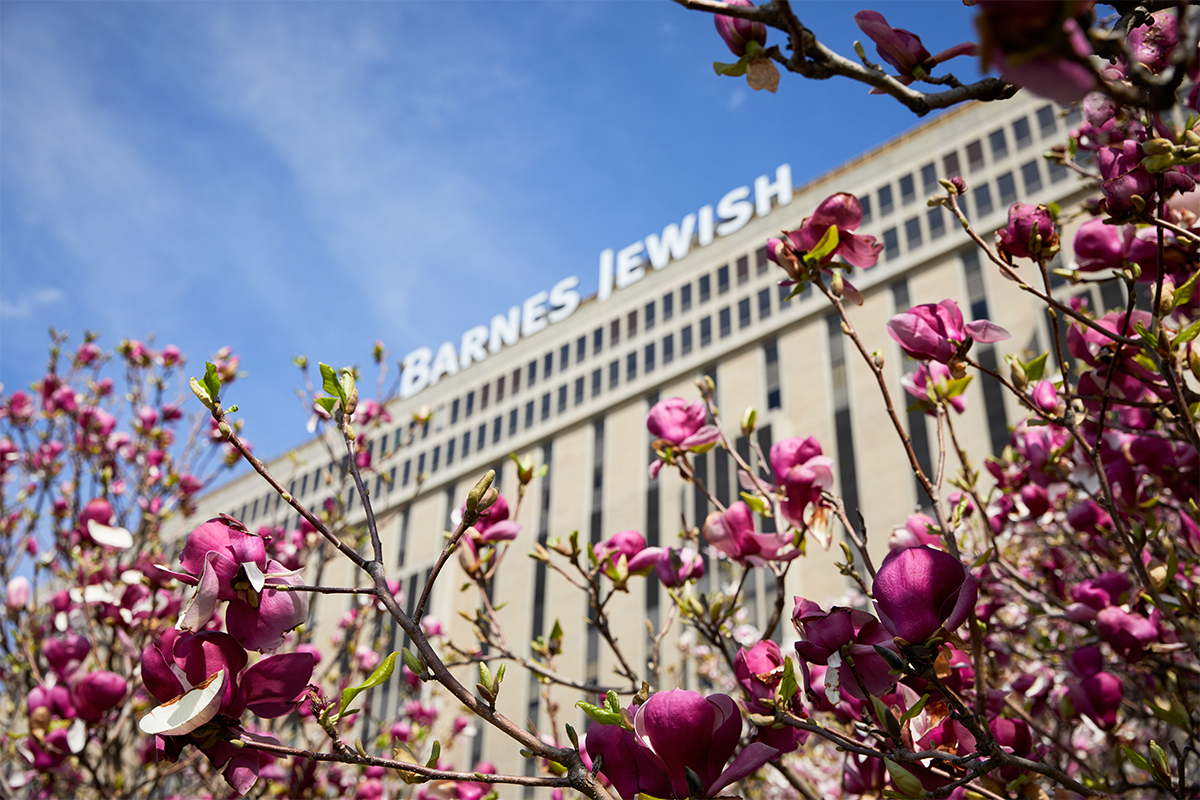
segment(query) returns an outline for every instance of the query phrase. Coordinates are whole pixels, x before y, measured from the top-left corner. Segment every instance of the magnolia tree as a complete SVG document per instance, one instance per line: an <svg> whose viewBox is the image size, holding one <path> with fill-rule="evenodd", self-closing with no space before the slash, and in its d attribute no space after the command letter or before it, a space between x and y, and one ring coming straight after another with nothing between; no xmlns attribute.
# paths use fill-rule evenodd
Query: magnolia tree
<svg viewBox="0 0 1200 800"><path fill-rule="evenodd" d="M419 598L405 598L390 579L366 481L374 469L364 443L372 429L389 423L381 344L378 399L360 399L356 372L326 367L302 395L338 464L332 501L308 509L251 452L225 399L238 361L225 351L189 383L207 418L179 441L181 354L127 341L105 357L91 336L69 357L56 334L48 373L33 389L4 396L0 455L4 568L4 796L215 796L483 798L515 785L603 798L705 798L731 794L808 797L1195 797L1200 795L1200 569L1197 308L1200 129L1197 125L1199 8L1121 3L1107 16L1089 2L976 3L980 39L931 55L917 36L868 9L854 17L887 69L856 44L854 60L824 46L783 0L761 5L679 0L714 16L718 33L739 61L714 68L774 92L781 68L805 77L856 79L922 113L969 99L1002 100L1022 87L1065 104L1081 102L1085 121L1064 149L1046 154L1093 182L1097 191L1071 244L1070 283L1117 282L1127 307L1101 317L1052 293L1050 263L1061 247L1059 209L1016 203L993 242L979 233L959 202L967 184L954 175L929 202L954 212L988 264L1050 310L1054 352L1014 354L999 373L976 361L972 344L1009 338L990 320L967 322L952 299L914 307L886 321L886 332L920 367L903 382L911 403L936 419L936 469L923 470L899 417L879 352L869 352L858 331L885 323L855 315L851 270L875 265L881 246L857 230L863 214L854 196L835 193L767 248L784 284L823 293L868 369L931 512L898 520L880 564L866 548L858 511L832 492L834 463L814 437L782 440L756 458L772 466L772 484L733 448L706 378L696 398L658 402L646 419L658 455L651 478L668 469L708 493L692 466L693 455L720 446L739 464L743 499L725 506L710 494L711 514L670 547L648 547L639 531L622 531L591 547L564 531L530 553L588 597L591 622L616 663L614 686L598 686L560 672L561 627L527 645L511 645L491 601L491 585L516 537L524 488L545 469L515 456L521 491L511 507L485 474L468 494ZM216 465L244 460L300 518L300 529L251 529L227 514L200 524L173 550L159 538L164 520L187 512ZM774 614L760 632L741 625L745 578L760 569L780 587L810 539L828 549L840 530L848 594L838 606L777 592ZM986 372L1029 411L999 458L972 459L955 429L970 379ZM645 669L629 663L609 625L623 593L638 581L660 581L673 601ZM426 610L432 586L459 571L479 594L472 643L450 641ZM508 666L534 672L548 701L550 728L528 729L495 710ZM674 689L657 653L672 625L686 626L711 694ZM462 737L482 725L495 729L538 768L510 776L461 752ZM360 595L332 638L314 640L314 611L326 594ZM399 671L406 697L394 719L372 711L369 692ZM974 55L1004 75L965 86L941 64ZM368 588L329 585L325 565L344 558L365 575ZM404 629L412 648L384 655L373 633L384 619ZM560 720L552 695L573 700L592 720L585 733ZM774 642L789 613L798 641L785 651ZM107 359L126 371L123 395L101 371ZM350 497L356 497L366 522L347 524ZM749 437L756 417L749 408L734 427ZM410 435L430 420L422 411L408 428ZM698 587L707 562L718 578Z"/></svg>

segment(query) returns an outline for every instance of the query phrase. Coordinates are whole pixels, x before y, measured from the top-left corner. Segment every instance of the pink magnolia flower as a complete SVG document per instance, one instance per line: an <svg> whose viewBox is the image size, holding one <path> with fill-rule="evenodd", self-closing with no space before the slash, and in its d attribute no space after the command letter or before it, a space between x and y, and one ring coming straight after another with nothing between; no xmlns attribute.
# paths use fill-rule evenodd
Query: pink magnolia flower
<svg viewBox="0 0 1200 800"><path fill-rule="evenodd" d="M758 642L749 651L741 647L735 657L734 665L735 677L750 700L746 710L774 716L773 700L775 691L782 679L784 659L779 646L769 639ZM788 726L779 730L769 727L758 728L756 740L776 749L782 754L794 751L808 739L808 732ZM792 712L800 717L804 714L798 693L791 698Z"/></svg>
<svg viewBox="0 0 1200 800"><path fill-rule="evenodd" d="M904 526L895 528L889 538L888 546L890 550L899 549L924 545L940 548L943 542L942 537L938 531L938 526L936 521L926 514L918 512L909 515Z"/></svg>
<svg viewBox="0 0 1200 800"><path fill-rule="evenodd" d="M75 355L76 361L81 365L89 365L101 356L101 349L94 343L90 342L86 342L79 347Z"/></svg>
<svg viewBox="0 0 1200 800"><path fill-rule="evenodd" d="M673 587L678 586L690 580L697 580L704 576L704 562L702 556L695 550L691 548L668 548L660 550L660 556L655 565L655 571L659 578L666 587Z"/></svg>
<svg viewBox="0 0 1200 800"><path fill-rule="evenodd" d="M18 576L9 580L6 587L6 604L8 608L15 611L24 609L28 604L31 593L31 585L28 579L24 576Z"/></svg>
<svg viewBox="0 0 1200 800"><path fill-rule="evenodd" d="M759 46L765 46L767 39L767 31L764 24L725 15L714 15L714 21L717 31L732 53L740 57L745 55L748 42L753 40L757 42ZM747 7L754 7L753 3L748 0L725 0L726 4Z"/></svg>
<svg viewBox="0 0 1200 800"><path fill-rule="evenodd" d="M1151 13L1151 22L1130 29L1126 41L1136 61L1154 74L1162 73L1170 64L1171 55L1180 42L1180 37L1175 12L1171 10L1164 10Z"/></svg>
<svg viewBox="0 0 1200 800"><path fill-rule="evenodd" d="M1116 725L1117 713L1124 696L1124 687L1119 678L1102 670L1103 660L1099 647L1089 646L1074 650L1067 666L1080 680L1068 683L1068 693L1075 711L1088 717L1103 729L1110 730Z"/></svg>
<svg viewBox="0 0 1200 800"><path fill-rule="evenodd" d="M880 12L865 9L855 14L854 19L859 28L875 43L879 56L898 71L901 83L908 85L915 79L925 77L936 65L959 55L977 55L977 45L970 42L962 43L932 57L922 43L920 37L905 29L891 27Z"/></svg>
<svg viewBox="0 0 1200 800"><path fill-rule="evenodd" d="M601 770L624 800L633 800L640 792L661 798L680 797L708 798L717 796L726 786L749 775L779 753L776 749L757 742L749 745L726 767L737 748L742 726L741 716L734 700L727 695L715 694L707 697L680 688L666 692L658 692L636 710L633 733L617 726L593 725L588 732L588 751L592 758L601 760ZM699 783L694 790L689 784L688 771Z"/></svg>
<svg viewBox="0 0 1200 800"><path fill-rule="evenodd" d="M857 197L846 193L837 193L825 199L810 216L803 220L800 228L786 233L787 239L768 238L767 254L769 259L783 268L792 281L804 280L807 275L799 257L814 250L831 228L837 229L837 246L819 260L821 265L830 264L838 255L853 266L865 268L875 265L884 247L872 236L852 233L862 224L862 207ZM845 297L860 305L863 298L852 285L844 283Z"/></svg>
<svg viewBox="0 0 1200 800"><path fill-rule="evenodd" d="M1059 402L1056 388L1053 382L1048 380L1042 380L1034 384L1030 396L1034 406L1048 414L1053 414L1057 412Z"/></svg>
<svg viewBox="0 0 1200 800"><path fill-rule="evenodd" d="M744 502L738 501L730 506L724 513L714 512L707 517L704 526L705 539L714 547L741 565L761 566L772 560L790 560L799 555L799 550L792 546L794 538L791 533L756 533L753 513Z"/></svg>
<svg viewBox="0 0 1200 800"><path fill-rule="evenodd" d="M1093 0L1039 0L1022 4L1020 14L1012 14L1012 6L1003 0L977 0L981 13L975 20L982 40L981 54L986 68L994 64L1008 81L1065 106L1083 98L1096 84L1094 74L1081 61L1092 54L1091 46L1076 16L1090 9Z"/></svg>
<svg viewBox="0 0 1200 800"><path fill-rule="evenodd" d="M822 505L821 492L833 485L832 460L822 454L822 449L816 438L811 436L806 438L794 437L775 443L770 450L769 458L778 484L785 488L786 495L781 504L783 519L790 526L803 529L807 523L805 512L811 506L815 509Z"/></svg>
<svg viewBox="0 0 1200 800"><path fill-rule="evenodd" d="M675 449L684 450L713 443L719 439L719 433L714 426L705 426L706 410L703 400L696 400L689 404L681 398L669 398L654 405L647 416L646 423L648 430L656 437Z"/></svg>
<svg viewBox="0 0 1200 800"><path fill-rule="evenodd" d="M913 643L924 643L943 628L952 632L966 620L977 598L977 581L960 560L945 552L925 546L891 550L878 568L873 587L876 607L882 623L894 636Z"/></svg>
<svg viewBox="0 0 1200 800"><path fill-rule="evenodd" d="M171 572L171 576L198 587L178 623L180 630L200 630L209 622L219 599L229 601L225 619L227 630L244 647L261 651L274 650L283 644L283 634L303 623L308 614L308 597L306 592L281 591L272 587L279 584L300 585L302 580L273 559L268 559L263 538L249 532L242 523L228 516L220 516L199 526L189 535L180 559L185 572Z"/></svg>
<svg viewBox="0 0 1200 800"><path fill-rule="evenodd" d="M829 672L825 672L825 693L828 698L830 687L837 686L839 691L859 700L865 700L862 687L871 695L880 696L888 692L894 683L887 663L874 648L874 644L895 650L892 638L876 618L864 611L836 606L825 613L818 604L797 596L792 618L793 624L801 638L795 645L806 685L812 686L807 664L827 666L836 671L836 683ZM852 658L853 664L842 657L843 649Z"/></svg>
<svg viewBox="0 0 1200 800"><path fill-rule="evenodd" d="M165 346L159 355L161 364L168 367L183 364L185 360L181 351L176 345L170 344Z"/></svg>
<svg viewBox="0 0 1200 800"><path fill-rule="evenodd" d="M921 363L915 371L907 374L901 378L901 384L909 394L920 402L929 405L924 412L930 416L936 416L936 407L929 402L929 389L931 382L937 396L945 398L949 391L949 382L953 379L949 368L943 363L936 361L926 361ZM967 406L967 397L965 393L960 393L948 399L950 406L959 414L964 413Z"/></svg>
<svg viewBox="0 0 1200 800"><path fill-rule="evenodd" d="M937 304L924 304L913 307L891 318L887 324L889 334L909 356L921 360L932 360L947 364L957 357L970 338L975 341L987 343L1005 340L1012 337L1006 330L987 320L979 320L965 324L959 306L952 300L946 299Z"/></svg>
<svg viewBox="0 0 1200 800"><path fill-rule="evenodd" d="M87 722L95 723L102 719L105 714L120 704L128 692L128 682L121 676L110 671L100 670L84 675L74 686L74 695L79 716Z"/></svg>
<svg viewBox="0 0 1200 800"><path fill-rule="evenodd" d="M636 558L647 550L645 538L638 531L621 531L593 546L593 551L598 561L606 568L615 568L623 555L630 572L644 574L652 570L661 554L661 548L654 548L655 552L639 559L637 569L632 566Z"/></svg>
<svg viewBox="0 0 1200 800"><path fill-rule="evenodd" d="M478 544L483 544L516 539L520 532L521 526L513 520L509 519L510 510L507 501L502 494L498 494L496 501L481 514L473 527L478 534L477 540ZM464 502L463 511L466 511Z"/></svg>
<svg viewBox="0 0 1200 800"><path fill-rule="evenodd" d="M1034 205L1022 203L1014 203L1009 210L1007 227L997 232L997 239L1001 250L1011 258L1026 258L1035 260L1052 258L1059 250L1059 237L1054 219L1045 205Z"/></svg>

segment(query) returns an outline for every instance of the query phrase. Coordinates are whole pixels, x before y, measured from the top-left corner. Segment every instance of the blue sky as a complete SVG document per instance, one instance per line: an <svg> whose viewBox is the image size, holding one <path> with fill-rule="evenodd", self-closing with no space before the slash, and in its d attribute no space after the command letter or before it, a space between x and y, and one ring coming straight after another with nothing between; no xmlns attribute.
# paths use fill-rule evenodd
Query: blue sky
<svg viewBox="0 0 1200 800"><path fill-rule="evenodd" d="M812 82L785 73L777 96L751 92L742 80L714 76L711 61L732 59L707 16L664 2L577 2L172 3L101 2L0 3L0 379L9 393L37 379L44 368L48 327L103 330L102 346L154 333L159 346L175 342L191 359L192 375L218 347L233 345L249 375L230 390L260 455L277 455L303 438L306 414L291 392L300 382L291 357L369 366L371 345L382 338L396 359L418 346L436 346L569 275L580 275L585 296L595 290L598 253L628 244L788 161L798 184L919 122L896 103L843 80ZM970 10L950 1L876 4L892 24L919 32L931 53L972 37ZM860 33L850 17L866 4L796 2L798 14L828 45L849 56ZM951 64L961 79L976 77L976 63L962 58Z"/></svg>

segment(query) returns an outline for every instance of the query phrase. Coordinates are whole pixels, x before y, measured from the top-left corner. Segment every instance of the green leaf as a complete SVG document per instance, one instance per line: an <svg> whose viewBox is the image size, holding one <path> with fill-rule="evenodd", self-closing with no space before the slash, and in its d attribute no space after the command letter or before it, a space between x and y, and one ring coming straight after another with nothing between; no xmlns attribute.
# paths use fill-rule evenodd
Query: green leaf
<svg viewBox="0 0 1200 800"><path fill-rule="evenodd" d="M785 658L785 662L783 668L783 674L776 692L777 702L780 707L785 707L795 695L799 689L792 660L790 656Z"/></svg>
<svg viewBox="0 0 1200 800"><path fill-rule="evenodd" d="M1050 352L1048 351L1024 363L1024 368L1027 379L1032 382L1041 380L1045 371L1045 366Z"/></svg>
<svg viewBox="0 0 1200 800"><path fill-rule="evenodd" d="M828 256L831 255L838 245L839 241L839 232L836 225L831 225L819 241L814 249L807 254L807 258L820 262Z"/></svg>
<svg viewBox="0 0 1200 800"><path fill-rule="evenodd" d="M316 402L322 409L331 414L336 406L340 401L337 397L323 397L317 399Z"/></svg>
<svg viewBox="0 0 1200 800"><path fill-rule="evenodd" d="M920 714L929 699L929 694L925 693L919 700L919 701L910 708L900 717L899 721L901 725L905 722L914 718Z"/></svg>
<svg viewBox="0 0 1200 800"><path fill-rule="evenodd" d="M206 362L206 369L203 381L210 398L214 404L218 402L221 388L221 381L219 373L215 365L211 362Z"/></svg>
<svg viewBox="0 0 1200 800"><path fill-rule="evenodd" d="M323 390L329 395L345 401L345 396L335 370L325 363L320 363L319 368L322 379Z"/></svg>
<svg viewBox="0 0 1200 800"><path fill-rule="evenodd" d="M440 756L440 742L435 739L432 745L430 757L426 764L426 767L431 769L436 768L438 760Z"/></svg>
<svg viewBox="0 0 1200 800"><path fill-rule="evenodd" d="M809 281L805 280L796 282L791 291L784 300L789 300L800 295L808 286Z"/></svg>
<svg viewBox="0 0 1200 800"><path fill-rule="evenodd" d="M1121 749L1129 760L1140 769L1148 773L1152 771L1150 761L1126 745L1121 745Z"/></svg>
<svg viewBox="0 0 1200 800"><path fill-rule="evenodd" d="M945 399L950 399L958 396L964 393L966 389L974 376L967 375L962 378L949 381L946 385Z"/></svg>
<svg viewBox="0 0 1200 800"><path fill-rule="evenodd" d="M495 683L495 679L485 662L479 662L480 682L490 691L494 694L496 688Z"/></svg>
<svg viewBox="0 0 1200 800"><path fill-rule="evenodd" d="M902 732L899 720L895 717L894 713L878 698L871 696L871 701L877 716L881 723L885 726L889 733L897 742L901 741L902 736Z"/></svg>
<svg viewBox="0 0 1200 800"><path fill-rule="evenodd" d="M398 652L393 652L379 665L363 684L353 687L347 687L342 693L340 707L338 715L338 721L345 714L351 702L362 692L386 682L392 676Z"/></svg>
<svg viewBox="0 0 1200 800"><path fill-rule="evenodd" d="M582 701L578 701L575 706L583 711L593 720L599 724L621 726L621 718L619 713L613 713L589 703Z"/></svg>
<svg viewBox="0 0 1200 800"><path fill-rule="evenodd" d="M355 390L355 381L353 373L350 369L343 369L339 378L340 395L343 399L352 395Z"/></svg>
<svg viewBox="0 0 1200 800"><path fill-rule="evenodd" d="M1174 345L1180 345L1191 341L1200 335L1200 320L1197 320L1188 327L1179 333L1175 338L1173 342Z"/></svg>
<svg viewBox="0 0 1200 800"><path fill-rule="evenodd" d="M714 72L718 75L723 75L733 77L739 77L745 75L748 61L744 58L733 64L729 64L721 62L713 62L713 66Z"/></svg>
<svg viewBox="0 0 1200 800"><path fill-rule="evenodd" d="M548 474L548 465L542 464L534 470L533 475L534 478L543 477Z"/></svg>
<svg viewBox="0 0 1200 800"><path fill-rule="evenodd" d="M1200 271L1196 271L1187 281L1175 288L1174 298L1172 306L1172 310L1190 301L1195 291L1197 285L1197 281L1200 276Z"/></svg>
<svg viewBox="0 0 1200 800"><path fill-rule="evenodd" d="M1157 337L1146 328L1143 322L1139 322L1135 324L1135 329L1142 339L1148 343L1151 348L1157 349Z"/></svg>
<svg viewBox="0 0 1200 800"><path fill-rule="evenodd" d="M766 503L760 496L751 494L746 492L740 492L740 495L749 507L754 511L758 513L763 513L766 509Z"/></svg>
<svg viewBox="0 0 1200 800"><path fill-rule="evenodd" d="M890 759L884 758L885 765L894 785L906 797L923 797L925 793L922 785L919 779L905 768Z"/></svg>

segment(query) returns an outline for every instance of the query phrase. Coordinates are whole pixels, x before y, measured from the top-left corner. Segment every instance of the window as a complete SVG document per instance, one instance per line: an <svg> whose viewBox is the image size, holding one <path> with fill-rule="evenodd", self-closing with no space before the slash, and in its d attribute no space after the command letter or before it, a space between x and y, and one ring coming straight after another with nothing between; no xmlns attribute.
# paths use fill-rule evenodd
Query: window
<svg viewBox="0 0 1200 800"><path fill-rule="evenodd" d="M1082 119L1082 113L1078 105L1076 105L1069 109L1066 115L1066 126L1069 130L1079 126Z"/></svg>
<svg viewBox="0 0 1200 800"><path fill-rule="evenodd" d="M441 446L440 445L433 447L432 456L431 472L437 472L439 468L440 464Z"/></svg>
<svg viewBox="0 0 1200 800"><path fill-rule="evenodd" d="M527 385L530 389L535 385L537 377L537 367L538 361L535 359L530 361L527 370Z"/></svg>
<svg viewBox="0 0 1200 800"><path fill-rule="evenodd" d="M1017 148L1022 149L1029 146L1032 142L1032 137L1030 124L1028 118L1024 116L1014 121L1013 126L1013 133Z"/></svg>
<svg viewBox="0 0 1200 800"><path fill-rule="evenodd" d="M1056 132L1056 116L1053 107L1048 104L1039 108L1036 113L1039 128L1039 132L1042 138L1046 138Z"/></svg>
<svg viewBox="0 0 1200 800"><path fill-rule="evenodd" d="M858 198L862 211L862 218L863 224L869 223L871 221L872 213L872 207L871 196L868 194Z"/></svg>
<svg viewBox="0 0 1200 800"><path fill-rule="evenodd" d="M643 353L644 370L647 374L651 372L655 369L656 353L655 343L651 342L645 346Z"/></svg>
<svg viewBox="0 0 1200 800"><path fill-rule="evenodd" d="M1049 177L1052 184L1060 182L1068 177L1068 170L1061 162L1055 161L1049 161L1048 164Z"/></svg>
<svg viewBox="0 0 1200 800"><path fill-rule="evenodd" d="M700 320L700 347L708 346L711 342L712 336L712 325L710 316L706 316Z"/></svg>
<svg viewBox="0 0 1200 800"><path fill-rule="evenodd" d="M649 330L653 329L656 323L656 305L654 301L649 301L644 308L644 318L645 330L649 331Z"/></svg>
<svg viewBox="0 0 1200 800"><path fill-rule="evenodd" d="M921 168L922 185L924 193L928 195L937 194L940 188L937 177L936 167L934 163L930 162Z"/></svg>
<svg viewBox="0 0 1200 800"><path fill-rule="evenodd" d="M680 292L680 300L681 312L686 312L691 308L692 302L692 287L690 283L681 287Z"/></svg>
<svg viewBox="0 0 1200 800"><path fill-rule="evenodd" d="M541 421L545 421L550 417L551 407L551 392L545 392L541 399L541 412L540 417Z"/></svg>
<svg viewBox="0 0 1200 800"><path fill-rule="evenodd" d="M718 294L726 294L729 290L730 286L729 265L724 265L717 269L718 285Z"/></svg>
<svg viewBox="0 0 1200 800"><path fill-rule="evenodd" d="M920 247L922 243L922 235L919 217L913 217L905 221L906 246L910 250Z"/></svg>
<svg viewBox="0 0 1200 800"><path fill-rule="evenodd" d="M763 345L766 367L767 406L769 410L781 408L781 386L778 353L777 341L773 339Z"/></svg>
<svg viewBox="0 0 1200 800"><path fill-rule="evenodd" d="M517 408L513 408L510 412L509 418L508 433L510 437L514 436L517 432L518 428L518 415L519 413Z"/></svg>
<svg viewBox="0 0 1200 800"><path fill-rule="evenodd" d="M637 352L634 351L627 354L626 361L626 378L627 382L632 381L637 377Z"/></svg>
<svg viewBox="0 0 1200 800"><path fill-rule="evenodd" d="M749 326L751 321L751 302L749 297L739 300L738 304L739 324L739 329L745 328Z"/></svg>
<svg viewBox="0 0 1200 800"><path fill-rule="evenodd" d="M521 372L520 367L514 370L512 377L512 394L514 395L519 391L520 387ZM499 396L497 400L501 399Z"/></svg>
<svg viewBox="0 0 1200 800"><path fill-rule="evenodd" d="M718 312L720 338L724 338L730 335L731 329L731 308L727 305Z"/></svg>
<svg viewBox="0 0 1200 800"><path fill-rule="evenodd" d="M1033 160L1022 165L1021 169L1023 181L1026 192L1037 192L1042 186L1042 182L1038 165L1037 160Z"/></svg>
<svg viewBox="0 0 1200 800"><path fill-rule="evenodd" d="M487 423L485 422L480 425L478 430L476 439L477 443L476 448L478 450L482 450L486 444L487 428ZM500 421L498 417L496 421L498 428Z"/></svg>
<svg viewBox="0 0 1200 800"><path fill-rule="evenodd" d="M593 370L591 384L591 396L595 397L599 395L601 391L602 373L601 369L598 368Z"/></svg>
<svg viewBox="0 0 1200 800"><path fill-rule="evenodd" d="M465 459L469 455L470 451L471 435L471 431L467 430L463 435L462 444L462 455Z"/></svg>
<svg viewBox="0 0 1200 800"><path fill-rule="evenodd" d="M987 217L993 210L992 200L989 186L986 182L974 188L973 192L976 214L977 217Z"/></svg>
<svg viewBox="0 0 1200 800"><path fill-rule="evenodd" d="M570 357L570 344L565 344L561 346L559 353L559 371L564 371L569 367Z"/></svg>
<svg viewBox="0 0 1200 800"><path fill-rule="evenodd" d="M609 365L609 389L612 390L617 388L619 384L619 361L613 360Z"/></svg>
<svg viewBox="0 0 1200 800"><path fill-rule="evenodd" d="M711 296L711 283L709 274L699 278L699 302L702 303L707 302Z"/></svg>
<svg viewBox="0 0 1200 800"><path fill-rule="evenodd" d="M779 307L781 311L789 307L792 302L790 295L793 288L792 286L779 286L778 289L779 303Z"/></svg>
<svg viewBox="0 0 1200 800"><path fill-rule="evenodd" d="M531 427L534 421L534 410L535 404L532 399L525 404L524 421L524 427L527 429Z"/></svg>
<svg viewBox="0 0 1200 800"><path fill-rule="evenodd" d="M610 325L610 334L609 338L610 342L610 348L618 344L620 340L620 319L617 320L613 320Z"/></svg>
<svg viewBox="0 0 1200 800"><path fill-rule="evenodd" d="M585 381L583 377L580 377L575 380L574 389L574 404L577 406L583 402L584 398L584 389Z"/></svg>
<svg viewBox="0 0 1200 800"><path fill-rule="evenodd" d="M566 411L568 402L567 397L567 385L565 384L558 388L557 406L557 413L561 414Z"/></svg>
<svg viewBox="0 0 1200 800"><path fill-rule="evenodd" d="M638 313L636 309L627 314L627 338L631 338L636 335L638 327Z"/></svg>
<svg viewBox="0 0 1200 800"><path fill-rule="evenodd" d="M881 216L885 216L891 213L893 209L893 201L892 188L890 184L879 188L877 193L879 204L879 212Z"/></svg>
<svg viewBox="0 0 1200 800"><path fill-rule="evenodd" d="M409 482L411 474L411 467L412 463L411 459L405 460L402 476L402 486L406 486Z"/></svg>
<svg viewBox="0 0 1200 800"><path fill-rule="evenodd" d="M749 280L749 263L748 256L742 256L737 259L736 264L737 283L739 286L745 283Z"/></svg>
<svg viewBox="0 0 1200 800"><path fill-rule="evenodd" d="M953 151L943 156L943 173L945 177L950 178L960 175L960 164L957 151Z"/></svg>
<svg viewBox="0 0 1200 800"><path fill-rule="evenodd" d="M758 248L755 252L756 270L756 274L760 276L766 274L769 269L769 261L766 246Z"/></svg>
<svg viewBox="0 0 1200 800"><path fill-rule="evenodd" d="M692 351L693 343L693 335L692 326L688 325L683 328L680 333L681 355L687 355Z"/></svg>
<svg viewBox="0 0 1200 800"><path fill-rule="evenodd" d="M586 351L587 339L586 335L578 337L576 344L576 362L582 362L586 356Z"/></svg>
<svg viewBox="0 0 1200 800"><path fill-rule="evenodd" d="M990 132L988 137L994 163L997 162L1007 156L1007 144L1005 132L1003 128Z"/></svg>
<svg viewBox="0 0 1200 800"><path fill-rule="evenodd" d="M969 166L971 172L975 172L983 168L984 162L982 144L979 139L967 144L966 149Z"/></svg>
<svg viewBox="0 0 1200 800"><path fill-rule="evenodd" d="M885 255L886 259L890 261L900 256L898 232L896 228L892 227L884 231L883 235Z"/></svg>
<svg viewBox="0 0 1200 800"><path fill-rule="evenodd" d="M910 173L901 177L899 181L900 190L901 194L902 204L907 205L915 201L915 183L913 174Z"/></svg>
<svg viewBox="0 0 1200 800"><path fill-rule="evenodd" d="M1016 202L1017 196L1014 177L1012 172L1007 172L997 178L997 186L1000 197L1000 202L1002 206L1007 207Z"/></svg>
<svg viewBox="0 0 1200 800"><path fill-rule="evenodd" d="M662 317L664 321L672 319L674 308L674 295L672 291L663 296L662 301Z"/></svg>
<svg viewBox="0 0 1200 800"><path fill-rule="evenodd" d="M771 314L771 293L769 288L761 290L758 294L758 313L760 321L768 318Z"/></svg>
<svg viewBox="0 0 1200 800"><path fill-rule="evenodd" d="M928 209L927 214L928 227L929 227L931 241L940 238L945 232L945 228L943 210L942 206L939 206Z"/></svg>
<svg viewBox="0 0 1200 800"><path fill-rule="evenodd" d="M457 441L456 439L450 439L447 444L447 449L446 464L448 467L452 465L454 461Z"/></svg>
<svg viewBox="0 0 1200 800"><path fill-rule="evenodd" d="M662 345L663 364L668 364L672 362L674 357L674 334L668 334L663 338Z"/></svg>
<svg viewBox="0 0 1200 800"><path fill-rule="evenodd" d="M593 333L593 356L600 354L602 352L603 340L603 328L596 328Z"/></svg>
<svg viewBox="0 0 1200 800"><path fill-rule="evenodd" d="M471 417L474 411L475 397L475 391L470 391L466 396L465 411L465 415L467 418Z"/></svg>
<svg viewBox="0 0 1200 800"><path fill-rule="evenodd" d="M455 398L451 404L451 425L455 424L458 420L460 409L460 398Z"/></svg>

